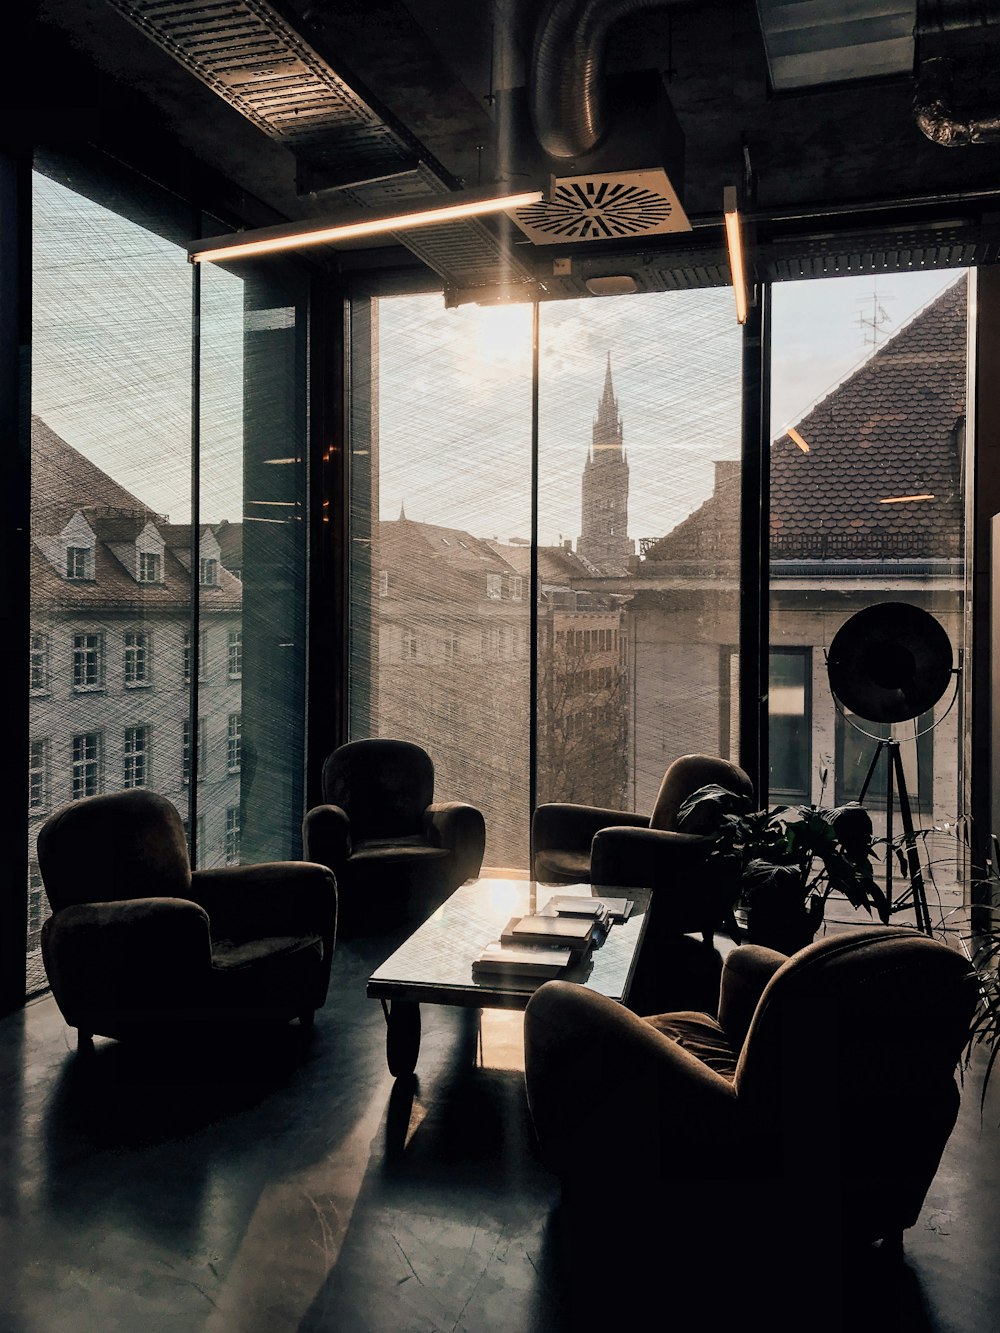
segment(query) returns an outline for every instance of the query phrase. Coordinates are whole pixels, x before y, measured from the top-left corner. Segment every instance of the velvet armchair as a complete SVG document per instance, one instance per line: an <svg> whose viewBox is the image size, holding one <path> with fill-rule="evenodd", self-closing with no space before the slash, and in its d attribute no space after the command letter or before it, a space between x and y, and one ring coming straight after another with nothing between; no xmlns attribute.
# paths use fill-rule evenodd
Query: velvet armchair
<svg viewBox="0 0 1000 1333"><path fill-rule="evenodd" d="M643 1018L581 986L548 981L530 998L525 1015L525 1079L529 1108L543 1161L561 1181L565 1222L576 1229L575 1247L597 1243L599 1222L616 1217L656 1260L659 1283L673 1261L683 1276L752 1276L760 1264L763 1292L778 1310L786 1299L792 1274L825 1264L831 1291L836 1260L876 1241L896 1248L917 1218L956 1119L960 1095L955 1075L976 1006L975 980L963 952L906 928L877 927L826 936L789 958L754 944L737 947L725 959L717 1019L700 1012L671 1012ZM615 1165L595 1170L593 1146L608 1142L610 1126L618 1126L628 1146Z"/></svg>
<svg viewBox="0 0 1000 1333"><path fill-rule="evenodd" d="M485 850L485 822L482 813L470 803L458 801L434 802L435 773L432 759L421 746L397 739L379 738L348 742L331 753L324 762L321 789L324 802L308 811L302 827L305 857L330 867L337 879L343 928L349 934L428 912L450 895L459 885L479 875Z"/></svg>
<svg viewBox="0 0 1000 1333"><path fill-rule="evenodd" d="M81 1046L86 1047L95 1033L121 1039L190 1022L287 1021L295 1017L308 1026L326 998L336 934L337 893L334 875L323 865L289 861L191 871L181 816L169 800L150 791L137 789L77 800L52 815L38 831L38 864L52 912L41 931L43 960L55 1000L68 1025L78 1028Z"/></svg>

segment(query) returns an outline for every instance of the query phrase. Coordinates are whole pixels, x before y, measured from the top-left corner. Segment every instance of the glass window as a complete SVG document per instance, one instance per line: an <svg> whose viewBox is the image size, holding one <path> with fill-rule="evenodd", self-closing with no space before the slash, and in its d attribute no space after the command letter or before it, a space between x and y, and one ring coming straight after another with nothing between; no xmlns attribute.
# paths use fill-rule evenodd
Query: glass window
<svg viewBox="0 0 1000 1333"><path fill-rule="evenodd" d="M886 726L853 713L859 698L834 698L826 665L833 637L858 611L885 603L904 603L929 613L950 637L954 661L968 660L965 546L966 485L972 473L966 454L966 403L969 279L965 271L939 271L782 283L773 287L770 479L770 631L772 691L770 733L772 796L807 793L810 800L839 803L858 798ZM951 822L968 810L964 782L969 749L955 683L925 716L895 725L911 808L929 831L936 821ZM864 796L879 836L885 836L887 750L883 747ZM935 855L935 891L944 910L962 900L953 846L951 857ZM894 831L901 829L897 796Z"/></svg>
<svg viewBox="0 0 1000 1333"><path fill-rule="evenodd" d="M204 587L215 587L218 582L218 561L211 557L201 557L199 563L199 584Z"/></svg>
<svg viewBox="0 0 1000 1333"><path fill-rule="evenodd" d="M32 694L37 694L47 693L50 687L49 635L35 632L30 635L30 643L29 687Z"/></svg>
<svg viewBox="0 0 1000 1333"><path fill-rule="evenodd" d="M225 812L224 856L225 864L230 865L240 864L240 857L241 832L240 827L240 811L238 806L228 806Z"/></svg>
<svg viewBox="0 0 1000 1333"><path fill-rule="evenodd" d="M66 580L89 580L93 578L93 548L74 546L68 546L66 553Z"/></svg>
<svg viewBox="0 0 1000 1333"><path fill-rule="evenodd" d="M87 691L100 689L103 684L103 635L99 633L78 633L73 635L72 644L72 683L75 691Z"/></svg>
<svg viewBox="0 0 1000 1333"><path fill-rule="evenodd" d="M124 684L131 688L147 686L151 683L151 666L150 635L144 631L127 631L124 636Z"/></svg>
<svg viewBox="0 0 1000 1333"><path fill-rule="evenodd" d="M49 805L49 767L50 745L48 738L33 739L29 743L29 809L34 810L43 810Z"/></svg>
<svg viewBox="0 0 1000 1333"><path fill-rule="evenodd" d="M184 718L182 725L181 780L184 785L189 785L191 774L191 753L192 731L190 718ZM200 716L198 731L198 782L205 780L207 761L207 719Z"/></svg>
<svg viewBox="0 0 1000 1333"><path fill-rule="evenodd" d="M241 716L237 713L229 714L227 729L227 772L231 774L239 773L241 766Z"/></svg>
<svg viewBox="0 0 1000 1333"><path fill-rule="evenodd" d="M537 798L651 812L667 765L684 753L701 752L738 758L726 726L731 682L719 672L720 654L738 642L740 566L741 331L733 318L731 292L716 289L543 304L539 312L538 724Z"/></svg>
<svg viewBox="0 0 1000 1333"><path fill-rule="evenodd" d="M102 791L103 735L98 732L73 735L72 742L71 796L73 800L98 794Z"/></svg>
<svg viewBox="0 0 1000 1333"><path fill-rule="evenodd" d="M147 786L149 778L149 728L145 725L126 727L123 740L123 754L124 758L122 787L127 789Z"/></svg>
<svg viewBox="0 0 1000 1333"><path fill-rule="evenodd" d="M227 647L227 673L230 680L237 680L242 678L242 631L238 629L228 630Z"/></svg>
<svg viewBox="0 0 1000 1333"><path fill-rule="evenodd" d="M502 595L502 575L498 574L486 574L486 586L487 596L492 599L500 599Z"/></svg>
<svg viewBox="0 0 1000 1333"><path fill-rule="evenodd" d="M139 551L138 582L148 584L159 584L162 580L162 556L156 552Z"/></svg>

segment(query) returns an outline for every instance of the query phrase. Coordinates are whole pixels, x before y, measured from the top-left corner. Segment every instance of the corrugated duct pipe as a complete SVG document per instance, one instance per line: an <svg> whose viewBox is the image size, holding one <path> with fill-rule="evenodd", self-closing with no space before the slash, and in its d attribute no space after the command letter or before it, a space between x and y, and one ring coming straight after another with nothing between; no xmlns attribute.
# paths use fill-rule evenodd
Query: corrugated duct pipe
<svg viewBox="0 0 1000 1333"><path fill-rule="evenodd" d="M620 19L639 10L668 7L672 0L549 0L538 20L529 70L528 92L531 117L540 146L551 158L568 159L585 156L600 144L609 126L604 83L607 41L610 30Z"/></svg>
<svg viewBox="0 0 1000 1333"><path fill-rule="evenodd" d="M1000 111L976 117L961 118L955 114L953 99L953 62L945 57L933 57L922 62L918 70L914 109L917 123L925 136L933 142L947 147L1000 143Z"/></svg>

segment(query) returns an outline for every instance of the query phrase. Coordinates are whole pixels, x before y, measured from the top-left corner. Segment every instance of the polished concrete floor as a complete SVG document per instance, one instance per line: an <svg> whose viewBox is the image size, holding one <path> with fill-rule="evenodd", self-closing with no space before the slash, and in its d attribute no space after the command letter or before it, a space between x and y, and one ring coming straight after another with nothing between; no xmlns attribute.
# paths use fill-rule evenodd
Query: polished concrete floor
<svg viewBox="0 0 1000 1333"><path fill-rule="evenodd" d="M655 1226L655 1219L595 1217L591 1253L581 1256L586 1285L566 1284L555 1227L557 1188L536 1157L524 1100L519 1015L486 1013L480 1032L458 1011L427 1009L416 1084L395 1086L384 1061L384 1023L380 1005L365 997L365 979L396 942L387 939L339 944L329 1000L311 1034L293 1025L220 1046L193 1040L179 1049L135 1049L99 1040L92 1058L82 1060L50 997L0 1022L0 1244L2 1333L287 1333L437 1333L556 1333L584 1326L587 1312L603 1308L601 1327L693 1331L743 1324L738 1256L723 1256L712 1290L685 1291L666 1254L655 1282L663 1299L647 1311L589 1298L630 1288L630 1239L636 1226ZM820 1328L819 1310L845 1309L843 1327L926 1333L993 1333L1000 1328L1000 1081L980 1115L980 1067L967 1074L961 1118L918 1224L907 1235L905 1264L874 1265L861 1294L817 1289L816 1302L754 1327ZM891 1151L891 1127L873 1127ZM627 1169L627 1149L608 1169Z"/></svg>

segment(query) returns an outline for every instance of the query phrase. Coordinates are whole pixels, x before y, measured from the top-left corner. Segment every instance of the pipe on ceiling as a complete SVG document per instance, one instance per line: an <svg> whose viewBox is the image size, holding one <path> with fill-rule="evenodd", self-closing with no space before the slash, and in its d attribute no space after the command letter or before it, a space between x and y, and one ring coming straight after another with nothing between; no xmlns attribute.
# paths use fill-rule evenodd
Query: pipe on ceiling
<svg viewBox="0 0 1000 1333"><path fill-rule="evenodd" d="M536 29L529 69L528 90L530 113L539 145L553 159L571 159L591 153L603 139L609 126L605 81L606 52L609 33L619 20L639 10L667 7L673 0L549 0L539 19Z"/></svg>
<svg viewBox="0 0 1000 1333"><path fill-rule="evenodd" d="M1000 111L974 118L970 117L961 118L955 114L953 98L953 62L945 57L933 57L923 61L918 68L914 108L917 123L924 135L933 142L948 147L1000 143Z"/></svg>

